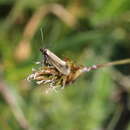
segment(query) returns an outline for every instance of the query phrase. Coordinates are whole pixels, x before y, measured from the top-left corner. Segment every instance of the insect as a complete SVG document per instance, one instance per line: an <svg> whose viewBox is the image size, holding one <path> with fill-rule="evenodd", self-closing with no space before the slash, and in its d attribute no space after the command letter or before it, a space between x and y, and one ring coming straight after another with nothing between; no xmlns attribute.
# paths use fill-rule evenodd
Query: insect
<svg viewBox="0 0 130 130"><path fill-rule="evenodd" d="M70 67L69 66L66 62L62 60L49 50L45 48L41 48L40 50L42 53L44 57L44 63L45 65L49 65L53 66L60 72L65 75L69 75L70 71Z"/></svg>
<svg viewBox="0 0 130 130"><path fill-rule="evenodd" d="M45 48L41 48L40 50L44 58L43 63L45 64L43 65L40 63L42 66L37 69L38 70L33 70L33 73L28 76L27 79L29 81L33 81L37 83L35 84L41 85L41 84L46 88L47 88L46 92L52 90L56 91L57 88L63 88L69 84L73 83L82 73L92 71L90 70L95 70L100 68L108 66L117 65L123 64L130 63L130 59L126 59L112 62L109 62L105 64L101 64L93 65L89 67L78 65L76 64L71 60L67 58L63 60L61 59L52 52L49 50Z"/></svg>

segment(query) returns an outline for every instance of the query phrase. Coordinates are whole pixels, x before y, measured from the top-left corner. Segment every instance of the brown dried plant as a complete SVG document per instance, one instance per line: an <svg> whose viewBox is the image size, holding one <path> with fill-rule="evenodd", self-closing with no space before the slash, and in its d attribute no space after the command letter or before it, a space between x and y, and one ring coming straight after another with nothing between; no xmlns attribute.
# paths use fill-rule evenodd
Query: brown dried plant
<svg viewBox="0 0 130 130"><path fill-rule="evenodd" d="M40 67L36 70L33 69L33 73L28 76L27 80L29 81L33 81L37 84L39 85L41 84L47 88L46 92L50 91L48 90L52 90L56 91L58 87L59 88L63 88L62 89L66 86L73 83L79 76L85 72L89 72L89 71L98 69L104 67L115 65L125 64L130 63L130 59L126 59L112 62L104 63L106 64L101 64L93 65L89 67L78 65L76 65L72 60L65 58L67 59L62 60L49 50L44 48L43 50L43 48L39 50L43 53L44 59L42 62L38 62L38 64L41 64L41 67Z"/></svg>

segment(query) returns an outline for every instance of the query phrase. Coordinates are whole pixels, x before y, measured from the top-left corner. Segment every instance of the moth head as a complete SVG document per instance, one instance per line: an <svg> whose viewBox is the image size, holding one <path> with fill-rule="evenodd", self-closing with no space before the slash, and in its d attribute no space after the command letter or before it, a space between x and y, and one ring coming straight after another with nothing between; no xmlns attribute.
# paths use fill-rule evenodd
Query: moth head
<svg viewBox="0 0 130 130"><path fill-rule="evenodd" d="M48 50L47 48L40 48L40 52L41 51L43 55L46 55Z"/></svg>

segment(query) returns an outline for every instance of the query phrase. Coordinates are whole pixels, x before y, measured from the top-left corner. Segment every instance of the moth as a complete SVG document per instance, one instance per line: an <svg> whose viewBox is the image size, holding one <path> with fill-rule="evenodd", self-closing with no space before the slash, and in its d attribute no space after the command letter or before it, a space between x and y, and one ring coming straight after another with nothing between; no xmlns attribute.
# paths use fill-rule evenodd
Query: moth
<svg viewBox="0 0 130 130"><path fill-rule="evenodd" d="M58 71L65 75L69 75L70 71L70 69L68 65L65 61L62 60L49 50L45 48L41 48L40 50L42 53L44 57L44 64L47 65L51 65L55 67Z"/></svg>

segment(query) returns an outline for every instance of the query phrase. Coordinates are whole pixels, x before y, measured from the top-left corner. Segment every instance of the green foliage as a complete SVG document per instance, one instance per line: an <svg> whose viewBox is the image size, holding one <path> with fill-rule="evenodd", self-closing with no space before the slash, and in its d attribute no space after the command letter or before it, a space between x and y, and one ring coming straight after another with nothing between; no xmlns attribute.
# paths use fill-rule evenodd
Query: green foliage
<svg viewBox="0 0 130 130"><path fill-rule="evenodd" d="M36 67L35 62L42 60L42 56L39 50L42 47L46 47L62 58L67 57L72 59L77 63L85 66L90 65L103 63L117 59L130 57L130 46L129 42L130 26L130 4L129 0L102 0L98 1L94 0L83 1L77 0L70 1L61 0L63 1L53 0L45 1L37 0L6 1L0 0L0 10L4 11L0 15L0 24L1 26L0 33L0 95L0 130L13 130L24 129L24 124L24 120L30 126L25 128L25 129L38 130L99 130L107 128L113 129L117 124L118 118L116 122L113 119L115 111L122 105L116 96L114 100L113 97L123 87L118 84L119 82L124 83L117 76L116 71L123 71L123 68L130 75L130 67L125 66L120 69L114 67L112 68L106 68L87 73L81 76L75 83L56 93L54 92L47 94L44 93L43 86L39 87L26 81L27 76L31 73L31 69ZM42 18L32 38L29 39L28 36L24 39L23 33L27 24L36 11L42 6L45 6L56 2L63 7L75 17L76 24L66 17L60 12L63 16L59 17L52 12ZM40 28L43 27L43 33L44 41L41 41ZM23 39L28 42L20 46L20 43ZM1 88L2 85L7 88L7 93ZM30 30L27 34L31 33L34 26L32 25ZM109 127L112 120L113 128ZM66 18L71 24L64 21ZM124 77L128 77L125 74L124 72ZM11 97L6 96L8 95L12 95ZM129 91L127 93L129 96Z"/></svg>

